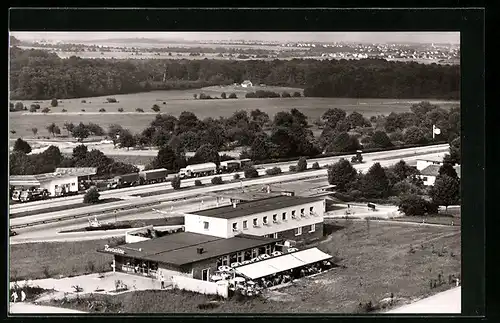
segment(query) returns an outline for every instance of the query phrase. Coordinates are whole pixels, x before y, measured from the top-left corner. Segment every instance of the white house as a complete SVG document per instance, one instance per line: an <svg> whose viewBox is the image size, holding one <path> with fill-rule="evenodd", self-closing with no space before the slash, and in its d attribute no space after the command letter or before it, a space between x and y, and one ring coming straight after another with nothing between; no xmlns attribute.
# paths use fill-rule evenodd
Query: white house
<svg viewBox="0 0 500 323"><path fill-rule="evenodd" d="M253 85L251 81L247 80L246 80L242 82L241 85L241 86L246 88L248 87L252 87Z"/></svg>
<svg viewBox="0 0 500 323"><path fill-rule="evenodd" d="M423 181L425 186L433 186L435 182L436 178L439 174L439 170L441 166L442 165L437 165L433 164L426 167L420 171L420 177ZM458 166L454 166L455 171L456 171L459 178L461 178L460 167L460 165L456 165Z"/></svg>
<svg viewBox="0 0 500 323"><path fill-rule="evenodd" d="M429 157L421 158L417 159L417 169L420 171L426 168L427 166L432 165L436 165L441 166L443 163L443 156L437 156L435 157Z"/></svg>
<svg viewBox="0 0 500 323"><path fill-rule="evenodd" d="M325 207L325 200L317 197L275 196L263 199L238 203L227 206L203 210L190 214L185 214L185 231L224 238L231 238L240 234L278 238L284 238L292 240L312 240L322 236Z"/></svg>

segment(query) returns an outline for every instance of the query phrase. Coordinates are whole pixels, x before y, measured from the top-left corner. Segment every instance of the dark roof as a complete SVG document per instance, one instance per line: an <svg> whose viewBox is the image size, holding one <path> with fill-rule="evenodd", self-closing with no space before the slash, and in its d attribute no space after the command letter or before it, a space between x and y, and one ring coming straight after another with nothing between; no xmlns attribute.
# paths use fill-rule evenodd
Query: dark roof
<svg viewBox="0 0 500 323"><path fill-rule="evenodd" d="M420 174L426 176L436 176L436 178L439 174L439 170L441 166L442 165L430 165L420 171ZM461 177L460 171L461 169L460 165L458 165L453 167L455 170L459 178Z"/></svg>
<svg viewBox="0 0 500 323"><path fill-rule="evenodd" d="M280 241L283 239L277 239L265 238L265 239L246 236L235 236L235 237L227 239L222 238L199 245L195 245L158 254L157 255L148 257L150 260L177 265L180 266L196 262L229 254L236 252L258 247L274 242ZM196 250L201 247L205 250L200 255Z"/></svg>
<svg viewBox="0 0 500 323"><path fill-rule="evenodd" d="M232 205L221 207L212 208L194 212L192 214L203 216L230 219L279 209L294 206L300 205L320 200L320 198L316 197L281 196L268 197L270 198L238 203L235 208Z"/></svg>
<svg viewBox="0 0 500 323"><path fill-rule="evenodd" d="M181 232L168 235L163 237L130 244L122 245L114 247L125 251L125 256L145 260L155 261L180 266L248 249L257 247L282 240L283 239L276 239L243 235L239 235L235 237L227 239L199 234L186 232ZM200 255L197 251L198 248L203 248L204 252ZM101 253L105 250L97 250Z"/></svg>
<svg viewBox="0 0 500 323"><path fill-rule="evenodd" d="M436 176L439 174L439 170L441 166L439 165L430 165L420 171L421 175L428 176Z"/></svg>

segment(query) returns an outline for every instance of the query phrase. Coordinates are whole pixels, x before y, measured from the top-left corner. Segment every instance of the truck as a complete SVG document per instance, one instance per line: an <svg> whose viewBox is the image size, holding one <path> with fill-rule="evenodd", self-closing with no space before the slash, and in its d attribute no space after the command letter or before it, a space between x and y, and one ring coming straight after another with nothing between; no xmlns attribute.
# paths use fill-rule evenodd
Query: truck
<svg viewBox="0 0 500 323"><path fill-rule="evenodd" d="M159 168L161 169L154 169L150 170L142 171L139 173L140 179L141 184L148 184L164 182L166 180L167 174L167 169L163 168Z"/></svg>
<svg viewBox="0 0 500 323"><path fill-rule="evenodd" d="M132 173L128 174L116 176L108 183L107 187L111 189L114 189L129 186L133 186L138 184L140 179L139 173Z"/></svg>
<svg viewBox="0 0 500 323"><path fill-rule="evenodd" d="M190 165L185 168L180 169L180 170L179 174L180 178L201 177L201 176L214 175L217 171L217 167L215 163L201 163L203 164L198 164Z"/></svg>
<svg viewBox="0 0 500 323"><path fill-rule="evenodd" d="M351 158L351 162L354 163L362 163L363 159L362 155L362 151L361 150L357 150L356 153L356 155Z"/></svg>
<svg viewBox="0 0 500 323"><path fill-rule="evenodd" d="M229 160L227 161L222 161L220 164L220 171L223 172L228 172L228 173L240 170L241 168L241 164L239 160Z"/></svg>
<svg viewBox="0 0 500 323"><path fill-rule="evenodd" d="M38 200L42 200L47 198L51 195L50 194L47 189L37 189L33 190L26 190L21 192L19 196L19 201L24 202L28 202Z"/></svg>

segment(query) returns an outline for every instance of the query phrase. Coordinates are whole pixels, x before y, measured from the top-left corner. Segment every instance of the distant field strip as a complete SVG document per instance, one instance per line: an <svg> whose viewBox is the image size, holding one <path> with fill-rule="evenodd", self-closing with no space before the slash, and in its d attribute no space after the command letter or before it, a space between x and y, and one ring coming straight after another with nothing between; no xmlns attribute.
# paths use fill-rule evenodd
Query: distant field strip
<svg viewBox="0 0 500 323"><path fill-rule="evenodd" d="M426 152L418 152L416 153L410 153L398 155L390 156L386 157L374 158L373 161L377 161L390 160L398 158L412 157L420 155L426 155L430 153ZM436 150L431 153L438 153L449 152L449 149L445 148L447 149Z"/></svg>

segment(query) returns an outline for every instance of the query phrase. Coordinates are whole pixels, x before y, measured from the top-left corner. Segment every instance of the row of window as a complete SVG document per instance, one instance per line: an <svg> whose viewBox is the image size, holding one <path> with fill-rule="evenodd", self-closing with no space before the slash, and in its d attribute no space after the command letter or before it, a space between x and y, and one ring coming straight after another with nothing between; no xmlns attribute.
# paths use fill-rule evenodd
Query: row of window
<svg viewBox="0 0 500 323"><path fill-rule="evenodd" d="M269 224L268 216L264 216L263 218L262 216L262 224L267 225ZM288 217L287 216L287 212L283 212L281 216L281 220L283 221L287 221ZM233 224L232 222L232 227L233 231L237 231L239 229L238 226L238 222L234 222ZM273 223L278 223L278 214L274 214L273 213L272 218ZM254 217L253 222L253 226L255 227L259 226L259 219ZM248 221L244 220L242 224L243 229L247 229L248 227ZM300 211L300 216L305 216L305 210L303 207ZM291 212L291 217L294 218L296 217L296 211L294 210L292 211ZM314 207L309 207L309 211L311 215L314 211Z"/></svg>
<svg viewBox="0 0 500 323"><path fill-rule="evenodd" d="M295 235L295 236L299 236L302 235L303 231L303 227L299 227L294 229ZM316 224L313 224L309 226L309 230L308 233L312 233L316 231ZM277 239L278 237L278 232L272 234L266 235L266 237L273 238Z"/></svg>

